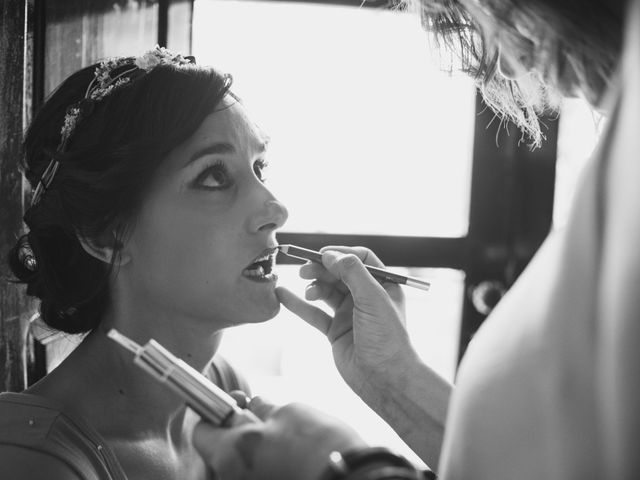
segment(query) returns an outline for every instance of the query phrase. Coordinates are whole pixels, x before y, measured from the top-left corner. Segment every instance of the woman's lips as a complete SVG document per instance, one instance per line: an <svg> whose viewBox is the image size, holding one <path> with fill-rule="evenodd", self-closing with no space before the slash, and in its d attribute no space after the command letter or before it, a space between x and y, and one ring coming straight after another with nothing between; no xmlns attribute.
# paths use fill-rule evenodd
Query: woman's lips
<svg viewBox="0 0 640 480"><path fill-rule="evenodd" d="M273 271L277 249L275 246L264 250L259 256L255 258L251 264L242 271L243 276L253 281L264 282L273 282L277 280L277 276Z"/></svg>
<svg viewBox="0 0 640 480"><path fill-rule="evenodd" d="M274 272L265 273L263 268L261 266L253 270L245 269L242 273L244 277L250 280L260 282L273 282L277 281L278 277L276 273Z"/></svg>

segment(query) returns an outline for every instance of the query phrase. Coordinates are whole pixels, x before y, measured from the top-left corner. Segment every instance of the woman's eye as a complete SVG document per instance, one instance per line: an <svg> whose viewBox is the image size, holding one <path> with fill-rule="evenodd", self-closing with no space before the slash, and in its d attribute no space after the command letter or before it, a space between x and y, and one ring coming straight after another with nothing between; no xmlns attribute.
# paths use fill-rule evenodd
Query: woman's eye
<svg viewBox="0 0 640 480"><path fill-rule="evenodd" d="M231 185L230 179L225 166L221 164L216 164L206 169L196 178L195 185L198 187L210 189L223 189Z"/></svg>
<svg viewBox="0 0 640 480"><path fill-rule="evenodd" d="M254 163L253 169L255 174L260 181L264 183L266 180L265 171L268 166L268 162L261 160L263 161L258 161Z"/></svg>

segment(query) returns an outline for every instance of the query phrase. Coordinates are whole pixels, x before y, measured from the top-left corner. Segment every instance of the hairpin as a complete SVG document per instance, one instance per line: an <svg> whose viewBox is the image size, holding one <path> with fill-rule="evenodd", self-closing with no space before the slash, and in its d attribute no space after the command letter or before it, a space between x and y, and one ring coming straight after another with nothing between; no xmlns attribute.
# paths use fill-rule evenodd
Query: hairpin
<svg viewBox="0 0 640 480"><path fill-rule="evenodd" d="M137 57L114 57L103 60L96 68L93 79L89 85L82 100L68 107L61 130L61 139L56 152L63 152L78 124L92 113L95 107L95 103L103 99L131 81L131 74L138 71L149 72L159 65L178 65L195 64L195 56L182 56L156 44L155 48ZM59 161L53 157L44 171L36 186L30 206L36 205L53 180L59 166ZM113 72L125 67L129 67L116 75L112 77Z"/></svg>

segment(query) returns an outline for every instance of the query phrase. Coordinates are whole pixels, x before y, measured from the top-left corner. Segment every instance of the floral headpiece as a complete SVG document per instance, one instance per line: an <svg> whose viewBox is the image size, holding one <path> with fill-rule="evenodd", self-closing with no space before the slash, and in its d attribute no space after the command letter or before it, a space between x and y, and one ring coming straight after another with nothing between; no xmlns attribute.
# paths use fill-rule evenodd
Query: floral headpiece
<svg viewBox="0 0 640 480"><path fill-rule="evenodd" d="M61 131L61 139L57 148L57 152L63 152L68 142L79 123L93 112L96 103L123 86L131 82L133 74L149 72L159 65L184 65L196 62L193 56L183 56L157 45L154 49L150 50L138 57L117 57L109 58L101 62L95 71L94 78L89 85L83 99L69 107L66 113ZM45 170L37 185L32 198L31 206L37 204L43 194L52 182L59 165L59 160L52 159Z"/></svg>

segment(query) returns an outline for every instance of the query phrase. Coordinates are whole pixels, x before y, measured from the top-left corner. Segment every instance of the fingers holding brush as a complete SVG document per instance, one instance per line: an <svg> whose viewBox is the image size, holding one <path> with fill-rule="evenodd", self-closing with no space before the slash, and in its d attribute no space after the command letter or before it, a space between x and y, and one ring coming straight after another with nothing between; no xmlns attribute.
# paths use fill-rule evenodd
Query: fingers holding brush
<svg viewBox="0 0 640 480"><path fill-rule="evenodd" d="M314 280L314 284L321 284L330 285L343 295L348 294L348 288L340 279L326 269L323 264L315 262L310 262L300 267L299 276L304 279L309 280ZM311 298L307 297L308 300L322 300L322 298Z"/></svg>
<svg viewBox="0 0 640 480"><path fill-rule="evenodd" d="M331 309L336 310L341 306L348 292L343 291L343 288L339 288L339 286L334 283L329 283L318 281L314 281L305 288L305 298L310 301L324 301Z"/></svg>

